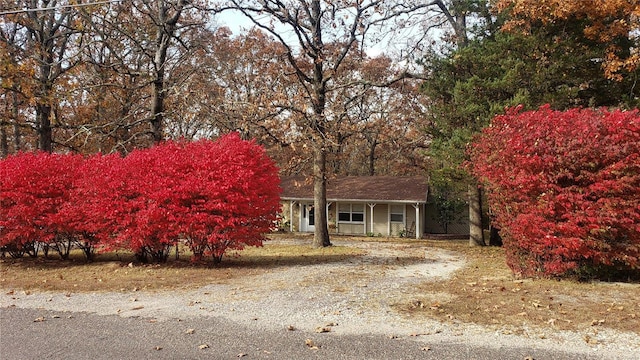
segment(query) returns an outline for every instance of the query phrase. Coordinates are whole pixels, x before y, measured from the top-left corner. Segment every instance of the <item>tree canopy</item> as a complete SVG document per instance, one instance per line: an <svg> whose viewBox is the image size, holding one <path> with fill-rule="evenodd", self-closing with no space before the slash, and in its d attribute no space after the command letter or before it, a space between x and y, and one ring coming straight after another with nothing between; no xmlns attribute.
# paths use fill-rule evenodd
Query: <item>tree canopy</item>
<svg viewBox="0 0 640 360"><path fill-rule="evenodd" d="M498 10L506 12L511 16L504 26L504 30L529 32L538 25L548 26L558 22L580 22L583 26L583 33L586 38L605 45L599 55L607 78L619 80L623 79L625 74L636 71L640 63L640 54L637 49L638 33L640 29L640 4L633 0L590 0L574 1L552 0L498 0L497 5Z"/></svg>

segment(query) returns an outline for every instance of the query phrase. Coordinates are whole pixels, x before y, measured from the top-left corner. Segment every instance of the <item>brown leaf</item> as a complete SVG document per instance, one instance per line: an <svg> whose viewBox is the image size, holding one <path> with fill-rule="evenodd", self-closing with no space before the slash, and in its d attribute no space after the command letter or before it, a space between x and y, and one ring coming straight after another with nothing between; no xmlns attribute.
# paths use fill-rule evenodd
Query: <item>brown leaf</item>
<svg viewBox="0 0 640 360"><path fill-rule="evenodd" d="M311 338L310 340L309 338L305 340L305 344L309 349L314 350L318 350L319 348L319 346L315 344L315 343Z"/></svg>

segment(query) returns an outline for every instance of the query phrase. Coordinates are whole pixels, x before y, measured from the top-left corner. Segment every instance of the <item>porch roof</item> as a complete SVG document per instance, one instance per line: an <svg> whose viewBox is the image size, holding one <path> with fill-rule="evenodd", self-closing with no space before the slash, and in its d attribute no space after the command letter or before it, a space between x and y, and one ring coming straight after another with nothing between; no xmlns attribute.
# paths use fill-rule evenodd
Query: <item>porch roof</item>
<svg viewBox="0 0 640 360"><path fill-rule="evenodd" d="M327 181L327 201L334 202L367 202L374 203L387 202L410 203L426 203L428 187L426 178L419 176L349 176L332 178ZM304 200L313 200L313 188L312 179L298 176L280 178L283 191L280 199L297 201Z"/></svg>

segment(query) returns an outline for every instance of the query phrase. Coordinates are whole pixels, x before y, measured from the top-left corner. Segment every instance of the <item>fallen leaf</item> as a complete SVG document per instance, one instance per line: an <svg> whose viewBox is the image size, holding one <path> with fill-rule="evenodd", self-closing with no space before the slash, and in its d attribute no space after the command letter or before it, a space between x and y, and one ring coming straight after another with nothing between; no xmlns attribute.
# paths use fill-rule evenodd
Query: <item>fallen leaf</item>
<svg viewBox="0 0 640 360"><path fill-rule="evenodd" d="M427 346L428 347L422 347L421 350L424 351L430 351L431 349L431 348Z"/></svg>
<svg viewBox="0 0 640 360"><path fill-rule="evenodd" d="M318 333L324 333L331 332L331 328L329 327L316 327L315 332Z"/></svg>
<svg viewBox="0 0 640 360"><path fill-rule="evenodd" d="M162 350L162 347L158 346L157 346L156 345L155 350L159 350L157 351Z"/></svg>
<svg viewBox="0 0 640 360"><path fill-rule="evenodd" d="M43 322L47 320L43 317L39 317L35 319L34 318L34 322Z"/></svg>
<svg viewBox="0 0 640 360"><path fill-rule="evenodd" d="M236 356L239 358L244 357L248 355L245 353L241 353Z"/></svg>
<svg viewBox="0 0 640 360"><path fill-rule="evenodd" d="M589 335L585 335L583 338L587 344L598 344L598 340L593 338Z"/></svg>
<svg viewBox="0 0 640 360"><path fill-rule="evenodd" d="M193 334L195 331L196 330L191 328L189 329L188 329L184 332L187 334Z"/></svg>
<svg viewBox="0 0 640 360"><path fill-rule="evenodd" d="M533 301L532 304L533 307L536 308L540 308L541 306L542 305L538 302Z"/></svg>
<svg viewBox="0 0 640 360"><path fill-rule="evenodd" d="M305 344L309 349L314 350L318 350L319 348L319 346L315 344L315 342L311 339L306 339L305 342Z"/></svg>
<svg viewBox="0 0 640 360"><path fill-rule="evenodd" d="M55 319L60 318L60 316L58 315L52 315L54 316L50 316Z"/></svg>
<svg viewBox="0 0 640 360"><path fill-rule="evenodd" d="M292 325L288 325L286 329L289 331L293 331L297 329Z"/></svg>
<svg viewBox="0 0 640 360"><path fill-rule="evenodd" d="M197 347L201 350L209 348L209 345L205 344L202 344Z"/></svg>

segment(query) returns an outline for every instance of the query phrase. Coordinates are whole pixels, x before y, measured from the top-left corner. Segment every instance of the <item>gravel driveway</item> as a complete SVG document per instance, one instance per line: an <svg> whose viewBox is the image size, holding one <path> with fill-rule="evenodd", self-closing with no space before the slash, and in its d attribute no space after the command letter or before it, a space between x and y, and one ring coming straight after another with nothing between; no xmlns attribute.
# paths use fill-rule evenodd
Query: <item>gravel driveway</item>
<svg viewBox="0 0 640 360"><path fill-rule="evenodd" d="M108 326L140 326L165 327L183 335L191 330L194 335L214 323L222 324L213 329L233 325L247 339L236 339L239 343L255 336L266 341L287 340L301 346L284 357L265 350L260 356L248 344L246 349L237 349L237 355L264 358L288 358L295 354L294 358L309 358L317 356L328 358L431 358L442 348L460 349L460 359L469 359L470 349L482 349L488 354L507 354L507 348L516 354L537 353L537 359L554 357L584 359L640 359L640 341L635 335L618 333L602 334L610 340L596 346L586 344L579 333L559 332L544 340L536 337L508 335L475 325L449 324L404 317L393 310L390 305L407 302L416 297L413 284L447 277L465 265L464 259L457 254L434 248L417 248L405 244L366 242L338 242L342 245L363 247L367 254L344 262L274 268L259 275L236 279L226 284L216 284L189 291L68 294L56 293L8 293L4 290L0 296L1 331L0 336L0 359L7 349L9 338L7 327L20 319L27 325L45 327L62 321L71 322L86 316L93 323L114 323L120 321L122 325L103 325ZM367 346L375 352L365 356L353 348L351 356L345 342ZM146 347L160 347L153 358L167 356L169 346L150 343ZM385 349L404 348L413 343L407 351L393 355L381 353ZM119 340L114 333L114 342L132 340L134 335ZM225 349L235 349L229 345L214 353L219 353ZM186 352L184 358L199 357ZM436 299L447 294L432 294ZM196 354L200 354L207 349L197 349ZM313 344L303 344L308 338ZM339 357L328 348L343 355ZM17 332L9 330L15 338Z"/></svg>

